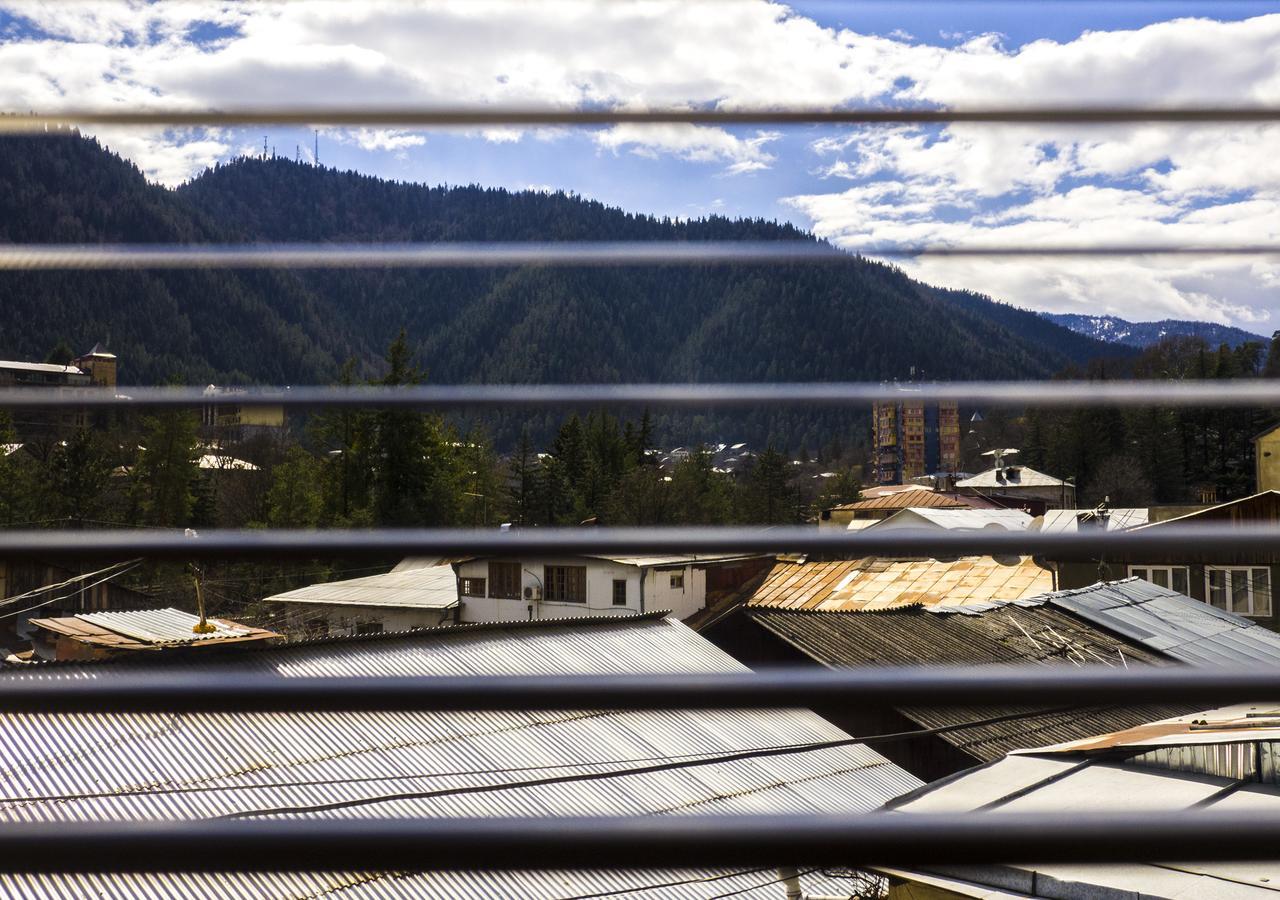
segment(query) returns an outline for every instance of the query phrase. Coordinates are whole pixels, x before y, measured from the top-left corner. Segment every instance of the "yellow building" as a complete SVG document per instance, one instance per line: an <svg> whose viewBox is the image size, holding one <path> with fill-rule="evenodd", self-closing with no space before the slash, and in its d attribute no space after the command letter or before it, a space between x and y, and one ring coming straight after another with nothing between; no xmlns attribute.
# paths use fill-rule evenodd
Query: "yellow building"
<svg viewBox="0 0 1280 900"><path fill-rule="evenodd" d="M89 377L91 383L96 386L114 388L117 384L117 357L111 353L101 344L96 344L89 352L73 360L72 364Z"/></svg>
<svg viewBox="0 0 1280 900"><path fill-rule="evenodd" d="M1280 490L1280 422L1254 436L1255 456L1256 492L1260 493L1265 491Z"/></svg>
<svg viewBox="0 0 1280 900"><path fill-rule="evenodd" d="M285 424L285 413L282 405L262 405L252 404L246 405L236 402L237 396L244 396L248 392L242 389L224 388L210 385L204 389L205 396L218 402L212 402L203 408L202 420L205 427L224 428L283 428Z"/></svg>

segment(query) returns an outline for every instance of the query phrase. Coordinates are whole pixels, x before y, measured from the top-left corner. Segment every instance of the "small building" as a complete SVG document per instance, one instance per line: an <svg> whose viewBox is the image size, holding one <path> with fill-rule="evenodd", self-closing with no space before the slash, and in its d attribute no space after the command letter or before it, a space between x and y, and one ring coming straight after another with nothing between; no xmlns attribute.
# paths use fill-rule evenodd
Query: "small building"
<svg viewBox="0 0 1280 900"><path fill-rule="evenodd" d="M863 666L956 665L1109 666L1121 670L1136 666L1280 666L1280 637L1246 619L1218 611L1138 579L1016 600L984 603L916 605L856 611L823 611L823 607L747 606L732 627L726 621L702 633L747 665L815 665L827 668L855 668ZM1066 741L1192 711L1180 705L1150 704L1069 709L997 704L967 707L879 706L870 698L856 707L817 710L853 734L877 734L949 729L886 745L880 752L926 781L999 759L1006 753L1047 742Z"/></svg>
<svg viewBox="0 0 1280 900"><path fill-rule="evenodd" d="M171 608L120 612L83 613L67 617L30 619L34 631L33 646L36 657L61 661L83 661L131 656L162 651L172 654L197 651L203 655L232 648L239 649L280 638L280 634L227 620L212 618L206 619L212 630L205 632L195 631L201 619L192 614Z"/></svg>
<svg viewBox="0 0 1280 900"><path fill-rule="evenodd" d="M221 431L229 430L242 435L245 431L280 429L285 426L286 418L283 406L278 404L246 404L237 401L246 397L248 391L241 388L224 388L210 384L203 390L207 401L202 410L202 423L206 428Z"/></svg>
<svg viewBox="0 0 1280 900"><path fill-rule="evenodd" d="M621 816L652 817L655 828L670 816L714 816L858 815L923 783L813 712L804 709L608 711L400 711L127 713L69 714L52 710L0 715L0 791L23 802L3 804L0 821L59 823L199 822L234 817L269 824L285 813L291 821L384 823L412 819ZM164 670L191 673L250 673L265 678L342 677L604 676L678 672L715 677L748 671L687 627L659 614L463 626L395 634L296 642L210 658L180 659ZM628 871L331 871L295 858L284 871L267 875L237 870L233 863L217 873L42 873L37 877L0 871L0 896L45 900L69 897L409 897L433 900L480 898L642 897L693 900L729 895L739 900L782 900L778 860L740 867L671 869L655 859L651 868ZM52 682L92 678L103 683L158 668L125 662L16 667L0 679L38 676ZM809 896L847 894L848 878L805 869L799 888ZM782 744L815 745L809 753L783 755L749 752Z"/></svg>
<svg viewBox="0 0 1280 900"><path fill-rule="evenodd" d="M955 489L961 494L978 496L1001 501L1005 504L1022 506L1035 515L1041 515L1048 509L1074 508L1076 504L1075 487L1072 483L1022 465L1011 462L1010 457L1018 453L1014 447L986 452L993 458L993 468L956 482Z"/></svg>
<svg viewBox="0 0 1280 900"><path fill-rule="evenodd" d="M878 531L891 530L942 530L967 532L984 530L1027 531L1035 520L1032 516L1020 510L997 509L909 508L901 510L882 520L872 523L869 527Z"/></svg>
<svg viewBox="0 0 1280 900"><path fill-rule="evenodd" d="M884 519L903 509L960 509L985 507L993 504L985 504L979 499L971 503L970 498L917 486L891 491L868 491L864 493L875 494L853 502L838 505L822 511L819 517L819 527L855 530Z"/></svg>
<svg viewBox="0 0 1280 900"><path fill-rule="evenodd" d="M474 558L455 564L463 622L486 622L602 615L631 615L664 609L683 620L705 608L717 592L733 590L769 566L772 558L741 554L614 557L586 555L580 556L524 558L510 557Z"/></svg>
<svg viewBox="0 0 1280 900"><path fill-rule="evenodd" d="M914 791L886 805L887 814L901 815L981 812L986 815L1042 813L1181 813L1191 809L1267 816L1280 814L1280 708L1262 705L1194 712L1088 738L1015 751L994 762ZM1217 898L1273 900L1280 871L1276 862L1187 862L1083 864L1070 863L930 866L927 851L909 868L874 868L888 879L887 900L956 900L960 898L1035 898L1117 900L1140 898Z"/></svg>
<svg viewBox="0 0 1280 900"><path fill-rule="evenodd" d="M396 570L385 574L315 584L267 597L263 602L279 606L286 624L282 626L288 633L314 636L333 636L405 631L457 623L461 604L458 592L458 582L451 564L436 564Z"/></svg>
<svg viewBox="0 0 1280 900"><path fill-rule="evenodd" d="M1061 588L1083 587L1098 580L1100 575L1113 578L1136 576L1226 611L1246 616L1275 630L1280 624L1272 595L1273 587L1280 574L1280 554L1264 552L1211 552L1189 545L1163 555L1132 555L1121 545L1102 562L1054 561ZM1246 527L1280 520L1280 491L1265 491L1249 497L1216 505L1183 515L1138 526L1134 530L1161 529L1185 525L1210 523Z"/></svg>

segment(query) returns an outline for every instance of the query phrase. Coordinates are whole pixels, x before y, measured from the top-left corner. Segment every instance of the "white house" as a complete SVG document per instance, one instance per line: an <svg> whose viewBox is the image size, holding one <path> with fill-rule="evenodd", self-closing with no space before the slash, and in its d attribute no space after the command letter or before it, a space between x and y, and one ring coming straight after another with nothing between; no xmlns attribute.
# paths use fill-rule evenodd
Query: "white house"
<svg viewBox="0 0 1280 900"><path fill-rule="evenodd" d="M640 613L666 609L682 620L704 608L710 591L735 587L763 569L760 557L737 555L685 555L618 557L589 556L476 558L455 564L462 607L462 622L488 622Z"/></svg>

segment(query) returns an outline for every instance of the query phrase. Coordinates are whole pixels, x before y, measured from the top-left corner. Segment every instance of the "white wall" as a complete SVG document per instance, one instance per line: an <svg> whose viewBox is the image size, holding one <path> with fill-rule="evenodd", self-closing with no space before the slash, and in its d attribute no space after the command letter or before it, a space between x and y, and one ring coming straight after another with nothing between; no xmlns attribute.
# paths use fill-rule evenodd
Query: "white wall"
<svg viewBox="0 0 1280 900"><path fill-rule="evenodd" d="M328 623L328 634L336 636L358 634L358 626L374 623L381 624L384 632L406 631L414 628L431 627L453 623L456 610L422 609L360 605L300 603L280 603L275 607L287 614L291 632L300 632L308 620L320 619Z"/></svg>
<svg viewBox="0 0 1280 900"><path fill-rule="evenodd" d="M573 603L542 601L535 604L531 617L542 619L587 616L632 614L670 608L679 618L691 615L705 604L705 571L688 566L678 570L686 573L684 590L670 588L670 573L664 570L646 569L602 560L577 557L542 557L521 560L521 593L525 587L542 587L545 565L586 566L587 603ZM531 616L528 601L462 595L462 622L481 622L528 620ZM459 578L486 578L486 594L491 588L487 559L464 562L456 566ZM615 579L627 581L627 605L613 606L613 583ZM642 573L644 578L644 595L642 603L641 584Z"/></svg>
<svg viewBox="0 0 1280 900"><path fill-rule="evenodd" d="M645 610L650 611L664 609L670 609L675 617L681 619L686 618L704 607L706 600L706 570L687 565L679 569L655 569L648 572L645 583ZM684 574L683 588L670 586L672 574Z"/></svg>

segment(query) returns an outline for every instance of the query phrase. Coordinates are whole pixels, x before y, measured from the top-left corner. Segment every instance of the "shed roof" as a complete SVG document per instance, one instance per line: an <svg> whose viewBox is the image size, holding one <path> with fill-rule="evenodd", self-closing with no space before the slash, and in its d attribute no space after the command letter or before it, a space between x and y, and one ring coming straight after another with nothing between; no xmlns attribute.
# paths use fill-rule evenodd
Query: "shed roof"
<svg viewBox="0 0 1280 900"><path fill-rule="evenodd" d="M1056 487L1067 486L1068 482L1023 465L1016 465L989 469L957 483L956 488L975 488L1004 489L1020 487Z"/></svg>
<svg viewBox="0 0 1280 900"><path fill-rule="evenodd" d="M368 818L493 816L680 815L748 813L850 813L866 811L921 783L864 745L693 765L694 757L801 742L842 740L846 733L806 710L717 711L386 712L156 715L51 713L0 716L0 792L24 801L0 805L0 821L163 821L227 815ZM363 638L306 642L237 655L236 669L277 676L504 675L745 671L744 667L675 620L646 616L449 628ZM663 882L690 881L661 891L664 898L703 898L741 889L745 898L777 898L776 875L718 872L317 873L248 875L233 872L206 878L186 875L0 876L0 894L48 898L102 893L113 896L316 896L343 889L343 897L562 897L640 889ZM2 677L106 679L132 666L76 665L23 670ZM631 772L638 760L687 759L692 764L676 770ZM570 773L611 776L547 784L547 776ZM809 878L805 888L831 893L837 884Z"/></svg>
<svg viewBox="0 0 1280 900"><path fill-rule="evenodd" d="M1078 532L1078 517L1084 515L1092 515L1094 511L1090 509L1058 509L1047 510L1041 520L1040 531L1048 533ZM1117 531L1146 524L1149 519L1149 508L1117 508L1109 510L1106 525L1106 531Z"/></svg>
<svg viewBox="0 0 1280 900"><path fill-rule="evenodd" d="M1280 787L1255 782L1231 791L1223 790L1238 784L1233 778L1129 765L1117 760L1072 754L1034 752L1014 755L927 786L891 805L896 814L982 812L992 815L1031 813L1177 812L1205 806L1216 811L1251 810L1280 813ZM1275 898L1280 875L1280 861L1206 863L1038 864L1011 866L958 866L935 872L922 860L927 883L963 896L986 896L973 890L982 884L1016 892L1013 896L1120 898L1147 897L1206 898L1210 900L1243 900L1247 898Z"/></svg>
<svg viewBox="0 0 1280 900"><path fill-rule="evenodd" d="M450 565L435 565L425 567L400 570L382 574L311 585L265 598L269 602L371 606L420 609L450 609L460 603L456 575Z"/></svg>
<svg viewBox="0 0 1280 900"><path fill-rule="evenodd" d="M874 510L893 510L911 507L918 508L968 508L970 504L952 495L942 493L931 489L916 487L836 506L835 509L859 511Z"/></svg>
<svg viewBox="0 0 1280 900"><path fill-rule="evenodd" d="M855 560L776 562L764 582L747 601L750 607L852 612L915 604L960 603L1014 600L1043 593L1053 588L1052 572L1029 557L963 557L951 560L867 557Z"/></svg>
<svg viewBox="0 0 1280 900"><path fill-rule="evenodd" d="M1067 610L1099 626L1136 641L1151 649L1183 662L1199 665L1280 664L1280 635L1252 621L1135 577L1120 581L1096 584L1090 587L1047 594L1038 599Z"/></svg>
<svg viewBox="0 0 1280 900"><path fill-rule="evenodd" d="M1169 659L1123 637L1115 636L1052 606L1011 603L983 615L940 615L919 606L886 611L851 614L752 609L746 612L750 619L819 664L831 668L883 665L1078 665L1078 660L1115 665L1170 665ZM1178 705L1062 709L1031 705L985 705L981 706L901 707L902 713L925 728L954 727L969 722L1006 717L1017 717L942 733L938 737L979 760L991 761L1017 749L1079 739L1104 731L1118 730L1190 710Z"/></svg>
<svg viewBox="0 0 1280 900"><path fill-rule="evenodd" d="M31 619L31 624L55 634L100 648L114 650L153 650L177 646L215 646L238 642L257 641L281 637L276 633L222 619L210 618L206 621L215 628L212 632L197 633L192 630L200 621L197 616L175 609L167 609L84 613L67 617Z"/></svg>

